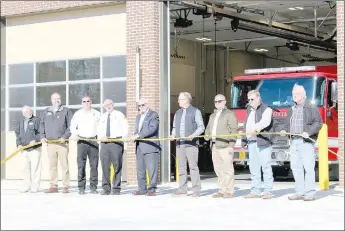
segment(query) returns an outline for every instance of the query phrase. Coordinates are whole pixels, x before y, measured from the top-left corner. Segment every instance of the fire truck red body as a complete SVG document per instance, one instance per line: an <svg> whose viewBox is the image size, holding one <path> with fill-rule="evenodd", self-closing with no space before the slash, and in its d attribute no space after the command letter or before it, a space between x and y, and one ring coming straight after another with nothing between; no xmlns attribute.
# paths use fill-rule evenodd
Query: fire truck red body
<svg viewBox="0 0 345 231"><path fill-rule="evenodd" d="M273 68L263 69L246 70L245 75L234 77L231 89L231 106L235 113L239 122L240 129L244 130L243 123L246 118L247 94L250 90L256 89L260 92L263 102L269 105L273 110L273 126L274 132L280 132L285 121L288 109L293 105L292 94L292 86L296 83L304 86L307 94L307 100L319 108L323 123L328 124L329 148L337 153L338 149L338 123L337 100L337 66L303 66L301 67ZM276 135L273 138L273 146L272 157L273 171L276 176L283 168L287 174L289 168L289 138ZM241 142L238 138L236 145L236 152L234 158L235 163L246 164L248 160L248 150L241 147ZM338 159L336 155L329 153L329 161L335 177L338 177ZM315 146L315 154L318 154L317 143Z"/></svg>

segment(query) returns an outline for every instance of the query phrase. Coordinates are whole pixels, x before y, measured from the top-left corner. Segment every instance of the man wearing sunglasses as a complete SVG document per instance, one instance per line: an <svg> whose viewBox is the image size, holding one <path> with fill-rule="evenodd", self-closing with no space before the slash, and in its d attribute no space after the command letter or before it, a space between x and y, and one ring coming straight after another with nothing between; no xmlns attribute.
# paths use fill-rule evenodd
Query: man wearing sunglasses
<svg viewBox="0 0 345 231"><path fill-rule="evenodd" d="M114 102L110 99L106 99L103 104L103 106L106 112L102 114L99 122L97 135L98 139L102 140L100 144L100 157L102 168L103 173L102 178L102 186L103 190L101 195L120 195L121 187L122 166L124 149L124 142L119 140L113 141L108 139L122 139L126 140L128 135L128 123L127 119L123 113L119 111L114 109ZM110 165L112 164L114 168L114 175L111 186L110 179Z"/></svg>
<svg viewBox="0 0 345 231"><path fill-rule="evenodd" d="M145 138L152 139L158 138L159 134L159 118L157 113L148 107L148 101L145 99L140 99L138 102L138 107L140 114L136 116L136 120L135 135L130 139L136 142L136 153L137 169L138 191L135 192L134 195L140 195L155 196L156 192L158 177L158 173L159 155L161 150L159 141L154 140L140 141ZM149 182L149 187L146 186L146 168L148 172Z"/></svg>
<svg viewBox="0 0 345 231"><path fill-rule="evenodd" d="M215 96L215 110L213 114L211 114L205 133L205 140L209 140L211 137L211 142L212 158L214 169L218 178L219 192L213 195L213 198L232 198L234 190L234 181L233 152L233 147L236 142L236 137L215 137L218 135L225 135L235 133L237 133L238 126L237 119L234 113L226 107L226 99L224 95L219 94Z"/></svg>
<svg viewBox="0 0 345 231"><path fill-rule="evenodd" d="M192 97L190 93L186 92L181 92L178 97L178 101L180 108L174 115L172 135L171 138L178 137L188 137L185 139L178 139L176 142L176 155L178 160L179 182L179 189L171 196L180 196L187 195L187 186L188 182L187 171L187 163L188 163L190 170L191 179L192 183L193 197L200 197L201 186L200 175L198 165L198 156L199 152L198 148L199 140L194 136L198 136L203 133L205 129L202 117L200 110L191 105Z"/></svg>
<svg viewBox="0 0 345 231"><path fill-rule="evenodd" d="M71 131L72 135L70 139L77 141L77 154L78 176L78 182L79 194L85 194L86 178L85 168L86 166L87 157L89 158L90 168L90 189L92 194L97 194L99 153L97 141L92 141L80 140L80 138L85 139L97 139L97 127L99 122L100 116L100 112L96 110L91 107L92 101L89 96L82 97L82 109L78 110L74 115L71 122Z"/></svg>
<svg viewBox="0 0 345 231"><path fill-rule="evenodd" d="M271 199L272 195L271 191L273 186L273 176L271 164L272 144L270 135L261 134L257 135L254 133L265 132L273 132L272 121L272 109L262 103L259 91L255 90L252 90L247 93L249 106L247 112L247 116L244 127L247 134L247 136L243 137L242 144L244 146L248 146L249 156L249 167L251 175L251 193L245 196L245 198L256 198ZM264 184L264 190L262 196L261 187L261 167L263 172Z"/></svg>

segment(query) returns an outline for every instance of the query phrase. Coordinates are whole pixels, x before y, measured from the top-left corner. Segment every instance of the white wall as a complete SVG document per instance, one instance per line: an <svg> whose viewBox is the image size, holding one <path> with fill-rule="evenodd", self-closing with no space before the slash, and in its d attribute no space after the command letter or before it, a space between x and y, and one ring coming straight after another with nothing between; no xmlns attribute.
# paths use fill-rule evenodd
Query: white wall
<svg viewBox="0 0 345 231"><path fill-rule="evenodd" d="M100 7L39 15L8 19L8 26L6 29L6 43L7 64L44 61L64 59L96 57L111 55L126 55L126 13L125 4L120 5ZM21 159L19 154L6 163L6 179L21 179ZM76 142L70 142L69 160L71 180L77 180L76 146ZM6 154L7 156L16 150L15 136L14 132L6 132ZM45 146L42 150L42 160L43 166L42 179L49 179L48 159ZM89 176L89 165L87 162L87 179ZM101 168L99 165L99 173L101 177ZM62 176L59 171L59 179Z"/></svg>

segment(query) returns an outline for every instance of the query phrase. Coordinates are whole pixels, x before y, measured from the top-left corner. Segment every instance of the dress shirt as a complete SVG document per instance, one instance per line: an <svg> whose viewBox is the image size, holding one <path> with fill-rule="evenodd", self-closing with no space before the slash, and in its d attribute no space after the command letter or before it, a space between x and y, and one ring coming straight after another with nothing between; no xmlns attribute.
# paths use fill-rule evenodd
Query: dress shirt
<svg viewBox="0 0 345 231"><path fill-rule="evenodd" d="M217 133L216 134L217 128L218 120L222 112L222 110L217 110L213 125L212 130L212 140L215 141L216 141L216 137Z"/></svg>
<svg viewBox="0 0 345 231"><path fill-rule="evenodd" d="M110 114L110 137L107 138L115 138L120 137L127 138L128 134L128 123L127 119L123 113L119 111L115 110L113 110ZM98 130L97 134L99 138L106 137L106 130L107 126L108 112L101 114L100 121L98 126Z"/></svg>
<svg viewBox="0 0 345 231"><path fill-rule="evenodd" d="M86 111L83 109L79 109L73 116L71 122L71 132L72 136L78 136L88 138L95 137L97 134L97 129L101 114L100 113L100 112L94 109L91 109L91 111Z"/></svg>
<svg viewBox="0 0 345 231"><path fill-rule="evenodd" d="M138 131L140 132L142 125L147 114L149 110L148 108L143 114L141 114L139 122L139 129L138 127L139 130Z"/></svg>

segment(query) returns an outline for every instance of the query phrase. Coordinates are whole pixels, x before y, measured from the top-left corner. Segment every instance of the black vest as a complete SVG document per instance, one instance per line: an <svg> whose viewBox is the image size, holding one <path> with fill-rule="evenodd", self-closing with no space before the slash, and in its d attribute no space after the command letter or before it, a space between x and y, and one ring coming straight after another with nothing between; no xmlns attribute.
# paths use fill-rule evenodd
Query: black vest
<svg viewBox="0 0 345 231"><path fill-rule="evenodd" d="M260 146L267 146L272 145L272 141L273 135L268 135L264 134L264 135L259 134L258 136L257 134L257 145ZM255 123L258 123L261 119L264 112L268 107L266 104L260 104L257 109L255 113ZM273 130L273 116L272 116L270 125L259 132L272 132ZM251 112L250 105L247 109L246 121L245 121L244 125L244 129L246 129L246 126L249 114ZM245 136L243 136L242 140L246 145L247 141L247 140Z"/></svg>

